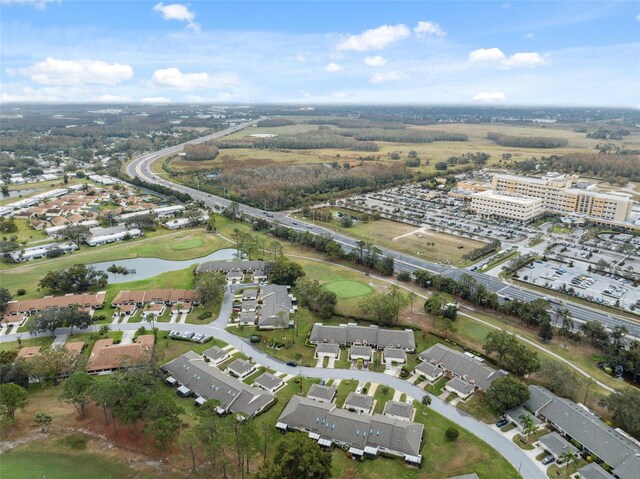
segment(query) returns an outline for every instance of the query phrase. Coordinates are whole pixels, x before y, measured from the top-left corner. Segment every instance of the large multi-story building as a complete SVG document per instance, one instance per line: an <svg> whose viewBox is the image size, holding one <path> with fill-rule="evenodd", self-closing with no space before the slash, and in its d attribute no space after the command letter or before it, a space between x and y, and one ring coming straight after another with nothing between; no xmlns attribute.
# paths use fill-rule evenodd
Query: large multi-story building
<svg viewBox="0 0 640 479"><path fill-rule="evenodd" d="M585 183L573 184L577 177L554 173L548 173L542 177L527 177L503 174L493 176L491 191L471 194L473 208L483 214L505 217L526 222L532 219L530 215L536 212L537 215L547 211L587 218L608 223L623 223L629 218L633 204L630 195L619 193L605 193L596 190L595 184ZM536 202L527 202L526 199L541 199L540 207Z"/></svg>
<svg viewBox="0 0 640 479"><path fill-rule="evenodd" d="M544 212L543 199L513 194L498 193L488 190L471 195L471 204L473 209L478 213L482 215L503 217L522 222L529 222Z"/></svg>

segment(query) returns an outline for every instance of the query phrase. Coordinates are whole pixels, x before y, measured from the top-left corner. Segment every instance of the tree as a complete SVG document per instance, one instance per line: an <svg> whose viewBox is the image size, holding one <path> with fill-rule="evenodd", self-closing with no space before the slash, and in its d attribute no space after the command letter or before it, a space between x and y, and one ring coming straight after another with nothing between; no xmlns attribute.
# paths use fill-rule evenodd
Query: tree
<svg viewBox="0 0 640 479"><path fill-rule="evenodd" d="M265 462L256 475L255 479L327 479L331 478L331 456L318 447L315 441L301 435L290 434L284 437L278 446L273 460Z"/></svg>
<svg viewBox="0 0 640 479"><path fill-rule="evenodd" d="M579 457L572 449L568 449L561 454L559 458L565 465L565 473L567 476L571 466L573 468L575 473L576 466L579 461Z"/></svg>
<svg viewBox="0 0 640 479"><path fill-rule="evenodd" d="M70 351L63 346L55 346L40 351L37 355L26 360L27 369L32 377L36 378L41 383L52 381L55 386L61 377L68 375L75 368L75 364L78 358L78 353Z"/></svg>
<svg viewBox="0 0 640 479"><path fill-rule="evenodd" d="M69 240L79 245L83 243L92 236L89 226L83 225L77 224L79 225L70 225L65 227L61 232L61 236L65 239Z"/></svg>
<svg viewBox="0 0 640 479"><path fill-rule="evenodd" d="M504 376L493 381L491 385L484 395L484 399L487 403L496 413L501 414L508 410L516 407L524 403L529 397L529 392L526 385L521 381L514 377L510 376Z"/></svg>
<svg viewBox="0 0 640 479"><path fill-rule="evenodd" d="M85 419L86 415L86 406L89 401L91 389L95 381L94 377L84 372L79 371L72 374L65 382L61 398L64 402L71 403L77 410L81 420Z"/></svg>
<svg viewBox="0 0 640 479"><path fill-rule="evenodd" d="M39 282L40 287L50 290L55 293L70 293L83 292L95 288L102 288L106 287L108 280L108 276L105 272L96 270L94 267L89 267L78 264L66 269L55 271L49 271Z"/></svg>
<svg viewBox="0 0 640 479"><path fill-rule="evenodd" d="M316 280L312 280L302 277L297 280L295 284L297 295L301 305L318 314L321 319L329 319L334 315L337 302L337 295L333 292L326 289Z"/></svg>
<svg viewBox="0 0 640 479"><path fill-rule="evenodd" d="M528 442L531 435L537 430L537 426L533 418L530 414L521 414L520 418L522 425L523 433L525 437L525 442L529 443Z"/></svg>
<svg viewBox="0 0 640 479"><path fill-rule="evenodd" d="M5 307L12 298L12 296L8 289L4 288L0 288L0 312L3 312Z"/></svg>
<svg viewBox="0 0 640 479"><path fill-rule="evenodd" d="M640 391L633 388L625 388L606 397L602 402L613 415L616 422L621 425L624 430L637 438L640 438Z"/></svg>
<svg viewBox="0 0 640 479"><path fill-rule="evenodd" d="M206 307L216 304L222 300L227 282L225 275L223 273L215 272L204 272L197 275L195 282L195 290L201 304Z"/></svg>
<svg viewBox="0 0 640 479"><path fill-rule="evenodd" d="M452 320L448 319L449 318L444 318L442 322L443 324L443 328L445 335L445 340L449 338L448 337L449 333L455 333L457 330L454 325Z"/></svg>
<svg viewBox="0 0 640 479"><path fill-rule="evenodd" d="M389 300L389 295L381 292L374 292L374 293L364 298L360 301L359 306L363 313L371 317L378 325L382 326L391 324L396 314L395 306Z"/></svg>
<svg viewBox="0 0 640 479"><path fill-rule="evenodd" d="M206 226L206 230L211 233L217 233L216 217L214 213L210 212L208 216L208 221Z"/></svg>
<svg viewBox="0 0 640 479"><path fill-rule="evenodd" d="M547 342L551 340L553 337L553 329L550 321L546 320L547 321L542 321L539 328L538 335L543 341L543 342Z"/></svg>
<svg viewBox="0 0 640 479"><path fill-rule="evenodd" d="M539 370L540 363L536 352L528 349L516 340L514 336L504 331L493 331L487 334L483 348L487 355L491 355L495 353L498 365L518 375L523 376Z"/></svg>
<svg viewBox="0 0 640 479"><path fill-rule="evenodd" d="M156 215L153 213L144 213L132 217L125 220L125 226L129 228L137 228L141 230L148 231L154 231L156 227Z"/></svg>
<svg viewBox="0 0 640 479"><path fill-rule="evenodd" d="M556 394L563 397L572 397L577 390L579 385L577 377L571 368L561 363L555 362L546 362L536 374L544 381L549 389Z"/></svg>
<svg viewBox="0 0 640 479"><path fill-rule="evenodd" d="M15 419L15 411L18 409L23 409L26 404L28 395L26 389L16 384L0 384L0 415L5 418L11 420Z"/></svg>
<svg viewBox="0 0 640 479"><path fill-rule="evenodd" d="M421 401L424 406L430 406L432 402L432 399L430 395L429 394L425 394L422 398L422 400Z"/></svg>
<svg viewBox="0 0 640 479"><path fill-rule="evenodd" d="M459 431L456 427L451 426L445 430L445 435L447 439L447 440L451 442L456 441L459 436Z"/></svg>
<svg viewBox="0 0 640 479"><path fill-rule="evenodd" d="M275 261L271 274L271 282L280 285L294 285L298 278L305 276L305 272L300 264L292 262L282 256Z"/></svg>
<svg viewBox="0 0 640 479"><path fill-rule="evenodd" d="M42 433L48 432L48 429L53 420L52 416L46 413L42 412L37 412L34 417L34 423L40 427Z"/></svg>
<svg viewBox="0 0 640 479"><path fill-rule="evenodd" d="M92 324L92 319L89 313L79 308L75 305L67 307L47 309L35 315L29 323L29 329L32 335L48 331L54 333L55 329L64 326L70 327L73 335L73 328L86 329Z"/></svg>
<svg viewBox="0 0 640 479"><path fill-rule="evenodd" d="M109 421L107 411L110 409L114 428L114 432L117 432L116 428L114 407L118 404L121 396L121 386L117 381L117 376L110 375L100 381L94 382L89 391L89 397L95 404L103 408L105 426Z"/></svg>

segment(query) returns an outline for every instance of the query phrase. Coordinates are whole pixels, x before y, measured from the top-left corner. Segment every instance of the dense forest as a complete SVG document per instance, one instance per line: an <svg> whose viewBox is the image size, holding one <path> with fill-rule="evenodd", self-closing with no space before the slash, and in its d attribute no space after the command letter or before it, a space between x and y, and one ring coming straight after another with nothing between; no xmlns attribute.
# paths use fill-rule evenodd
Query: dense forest
<svg viewBox="0 0 640 479"><path fill-rule="evenodd" d="M284 118L269 118L260 121L255 125L258 127L278 127L287 126L295 124L295 122L291 120Z"/></svg>
<svg viewBox="0 0 640 479"><path fill-rule="evenodd" d="M528 137L510 136L499 133L489 132L487 134L487 138L502 146L524 148L554 148L563 147L568 145L568 140L560 138L548 137Z"/></svg>
<svg viewBox="0 0 640 479"><path fill-rule="evenodd" d="M348 149L358 151L378 151L378 145L370 141L361 141L338 134L329 129L321 129L313 131L292 135L285 135L269 138L261 138L254 142L254 148L267 149L271 148L286 149L312 149L335 148Z"/></svg>
<svg viewBox="0 0 640 479"><path fill-rule="evenodd" d="M627 181L640 181L640 155L634 154L627 155L619 154L593 153L572 153L561 156L553 156L547 159L549 169L567 172L576 173L583 175L599 177L605 179L613 179Z"/></svg>
<svg viewBox="0 0 640 479"><path fill-rule="evenodd" d="M467 141L468 137L464 134L447 132L410 129L396 130L388 130L376 128L361 130L340 130L338 134L351 137L361 141L379 141L403 143L428 143L436 141Z"/></svg>
<svg viewBox="0 0 640 479"><path fill-rule="evenodd" d="M227 188L232 198L258 207L279 210L303 204L313 204L334 197L349 194L382 189L406 180L411 176L401 164L388 166L384 165L366 163L361 166L350 168L343 168L339 166L319 165L306 165L284 166L223 170L215 183L218 189Z"/></svg>
<svg viewBox="0 0 640 479"><path fill-rule="evenodd" d="M310 119L305 123L319 125L332 125L340 128L351 129L372 128L376 128L388 130L398 130L405 129L407 126L400 122L375 122L367 120L351 118L331 118L325 117L324 118Z"/></svg>
<svg viewBox="0 0 640 479"><path fill-rule="evenodd" d="M217 156L219 151L217 147L213 144L203 143L204 144L187 145L182 149L185 154L185 159L189 161L201 161L212 160Z"/></svg>

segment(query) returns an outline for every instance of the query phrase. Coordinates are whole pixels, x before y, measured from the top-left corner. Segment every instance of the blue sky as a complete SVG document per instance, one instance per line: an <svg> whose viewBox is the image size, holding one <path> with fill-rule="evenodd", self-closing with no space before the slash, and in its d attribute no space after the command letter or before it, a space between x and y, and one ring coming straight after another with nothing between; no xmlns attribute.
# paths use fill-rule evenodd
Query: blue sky
<svg viewBox="0 0 640 479"><path fill-rule="evenodd" d="M215 1L199 2L36 0L0 0L1 101L99 102L332 103L544 105L605 106L640 107L640 2L525 2L521 1L425 2Z"/></svg>

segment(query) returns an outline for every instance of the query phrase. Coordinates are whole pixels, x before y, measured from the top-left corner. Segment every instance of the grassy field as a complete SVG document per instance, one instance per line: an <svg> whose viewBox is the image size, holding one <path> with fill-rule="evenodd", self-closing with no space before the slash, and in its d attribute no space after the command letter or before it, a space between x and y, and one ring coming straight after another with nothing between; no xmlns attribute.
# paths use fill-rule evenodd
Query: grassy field
<svg viewBox="0 0 640 479"><path fill-rule="evenodd" d="M171 243L171 248L176 251L189 250L193 249L198 248L204 245L204 239L190 239L182 241L172 244Z"/></svg>
<svg viewBox="0 0 640 479"><path fill-rule="evenodd" d="M359 281L343 280L336 280L324 284L324 287L328 290L334 292L339 299L346 299L365 296L371 293L373 289L367 285Z"/></svg>
<svg viewBox="0 0 640 479"><path fill-rule="evenodd" d="M358 239L431 261L441 263L447 261L454 265L461 266L468 264L461 256L485 245L485 243L471 239L434 231L427 228L419 228L415 226L385 219L366 222L355 222L351 228L344 228L340 226L337 217L330 225L330 229ZM327 227L327 223L316 221L316 224ZM305 221L311 221L311 217L305 217Z"/></svg>
<svg viewBox="0 0 640 479"><path fill-rule="evenodd" d="M85 245L77 252L54 259L43 259L15 265L1 264L3 286L14 292L18 288L26 286L27 293L24 298L41 297L44 293L37 290L37 284L40 278L51 270L58 270L77 264L85 264L141 257L152 257L171 260L185 260L199 258L220 249L229 247L230 243L219 236L208 233L203 229L184 230L176 232L169 232L163 229L149 234L144 238L122 242L113 245L91 248ZM195 246L194 242L188 250L183 245L187 242L202 241L201 246ZM173 248L178 244L178 249Z"/></svg>
<svg viewBox="0 0 640 479"><path fill-rule="evenodd" d="M53 240L48 236L44 230L35 230L30 227L27 219L15 219L14 221L18 229L15 233L2 233L1 236L6 237L16 236L17 237L16 241L21 244L25 243L27 244L36 242L42 244L53 242Z"/></svg>

